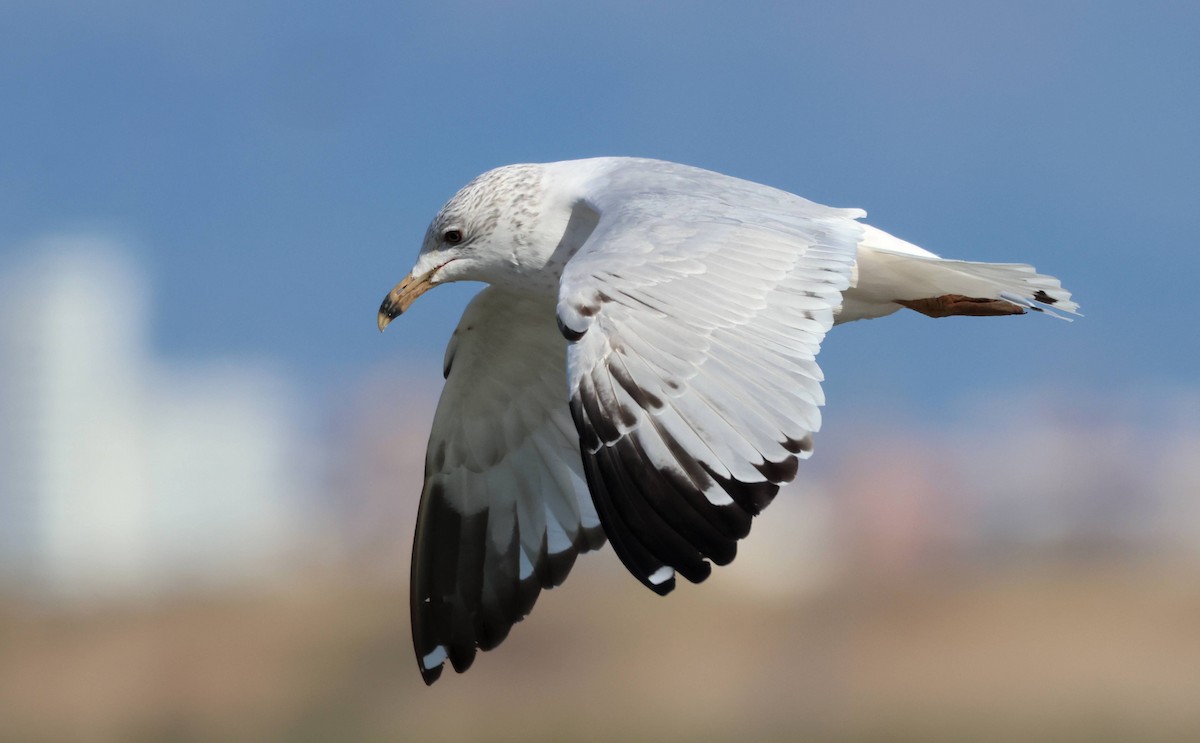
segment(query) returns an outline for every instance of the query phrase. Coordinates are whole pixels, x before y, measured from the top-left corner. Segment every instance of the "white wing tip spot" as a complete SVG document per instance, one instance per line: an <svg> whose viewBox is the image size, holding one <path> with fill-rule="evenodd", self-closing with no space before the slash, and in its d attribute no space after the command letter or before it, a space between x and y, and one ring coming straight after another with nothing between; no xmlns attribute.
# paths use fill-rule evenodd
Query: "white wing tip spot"
<svg viewBox="0 0 1200 743"><path fill-rule="evenodd" d="M648 577L648 581L654 585L660 585L671 579L674 575L674 570L668 566L662 566Z"/></svg>
<svg viewBox="0 0 1200 743"><path fill-rule="evenodd" d="M709 503L716 506L728 506L734 503L732 497L722 488L714 483L711 487L704 491L704 494Z"/></svg>
<svg viewBox="0 0 1200 743"><path fill-rule="evenodd" d="M445 646L439 645L432 651L423 657L421 661L422 667L426 670L430 670L441 665L447 659L447 652Z"/></svg>

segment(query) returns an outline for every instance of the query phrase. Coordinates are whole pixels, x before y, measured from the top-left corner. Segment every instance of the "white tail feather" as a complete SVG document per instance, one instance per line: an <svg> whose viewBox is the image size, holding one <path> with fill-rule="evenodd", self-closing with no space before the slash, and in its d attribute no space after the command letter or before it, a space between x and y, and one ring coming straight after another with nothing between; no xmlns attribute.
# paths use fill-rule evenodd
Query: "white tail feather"
<svg viewBox="0 0 1200 743"><path fill-rule="evenodd" d="M858 250L856 286L845 294L839 322L880 316L899 309L898 301L913 301L948 295L1001 300L1022 308L1067 320L1067 315L1079 315L1078 305L1056 277L1037 273L1034 267L1026 264L970 262L945 259L865 224L864 235Z"/></svg>

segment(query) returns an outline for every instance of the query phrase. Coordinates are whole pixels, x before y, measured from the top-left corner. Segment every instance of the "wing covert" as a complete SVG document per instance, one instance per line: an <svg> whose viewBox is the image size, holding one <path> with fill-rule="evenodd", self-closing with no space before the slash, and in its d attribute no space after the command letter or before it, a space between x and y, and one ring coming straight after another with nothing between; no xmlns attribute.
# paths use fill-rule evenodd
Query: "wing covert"
<svg viewBox="0 0 1200 743"><path fill-rule="evenodd" d="M559 324L569 343L567 365L572 412L591 495L607 535L626 567L651 589L663 595L673 588L675 571L695 583L708 577L711 562L726 564L736 556L736 541L748 534L751 520L796 473L799 460L809 456L824 400L816 355L850 281L861 228L854 220L861 212L825 208L781 191L689 168L665 176L693 178L685 187L655 188L654 176L641 172L630 180L646 193L632 192L619 176L596 188L589 200L600 216L596 229L563 271L557 307Z"/></svg>

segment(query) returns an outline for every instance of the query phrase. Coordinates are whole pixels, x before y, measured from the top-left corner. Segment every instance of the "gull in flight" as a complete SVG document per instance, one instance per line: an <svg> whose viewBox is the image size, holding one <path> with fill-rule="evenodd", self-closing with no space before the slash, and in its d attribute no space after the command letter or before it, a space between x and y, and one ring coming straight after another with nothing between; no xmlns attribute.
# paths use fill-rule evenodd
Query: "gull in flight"
<svg viewBox="0 0 1200 743"><path fill-rule="evenodd" d="M414 268L384 299L377 318L381 331L423 293L441 283L466 280L489 283L468 305L445 351L445 384L432 425L413 550L410 596L414 644L421 675L431 685L448 659L458 673L470 667L478 650L494 649L532 608L540 592L563 583L578 554L599 548L607 539L626 568L652 592L668 594L678 575L696 583L735 558L738 541L811 451L824 399L816 356L825 333L836 323L880 317L905 308L931 316L1078 313L1059 281L1026 265L950 261L858 221L864 211L827 207L771 187L680 164L629 157L504 166L485 173L460 190L432 219Z"/></svg>

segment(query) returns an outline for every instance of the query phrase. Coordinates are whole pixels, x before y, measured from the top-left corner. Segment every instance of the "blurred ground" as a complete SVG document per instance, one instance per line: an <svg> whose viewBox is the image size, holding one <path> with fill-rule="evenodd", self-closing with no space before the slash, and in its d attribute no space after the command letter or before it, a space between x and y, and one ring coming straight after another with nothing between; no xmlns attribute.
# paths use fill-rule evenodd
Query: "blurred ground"
<svg viewBox="0 0 1200 743"><path fill-rule="evenodd" d="M666 600L653 596L611 568L608 551L581 564L569 583L543 596L536 611L499 650L480 656L467 675L446 674L433 688L424 688L409 652L404 585L329 575L263 595L225 596L57 613L10 601L0 613L0 739L29 741L492 740L799 740L1197 740L1200 728L1200 573L1157 561L1053 558L1025 566L934 572L888 581L852 577L789 601L740 594L729 585L684 586Z"/></svg>

